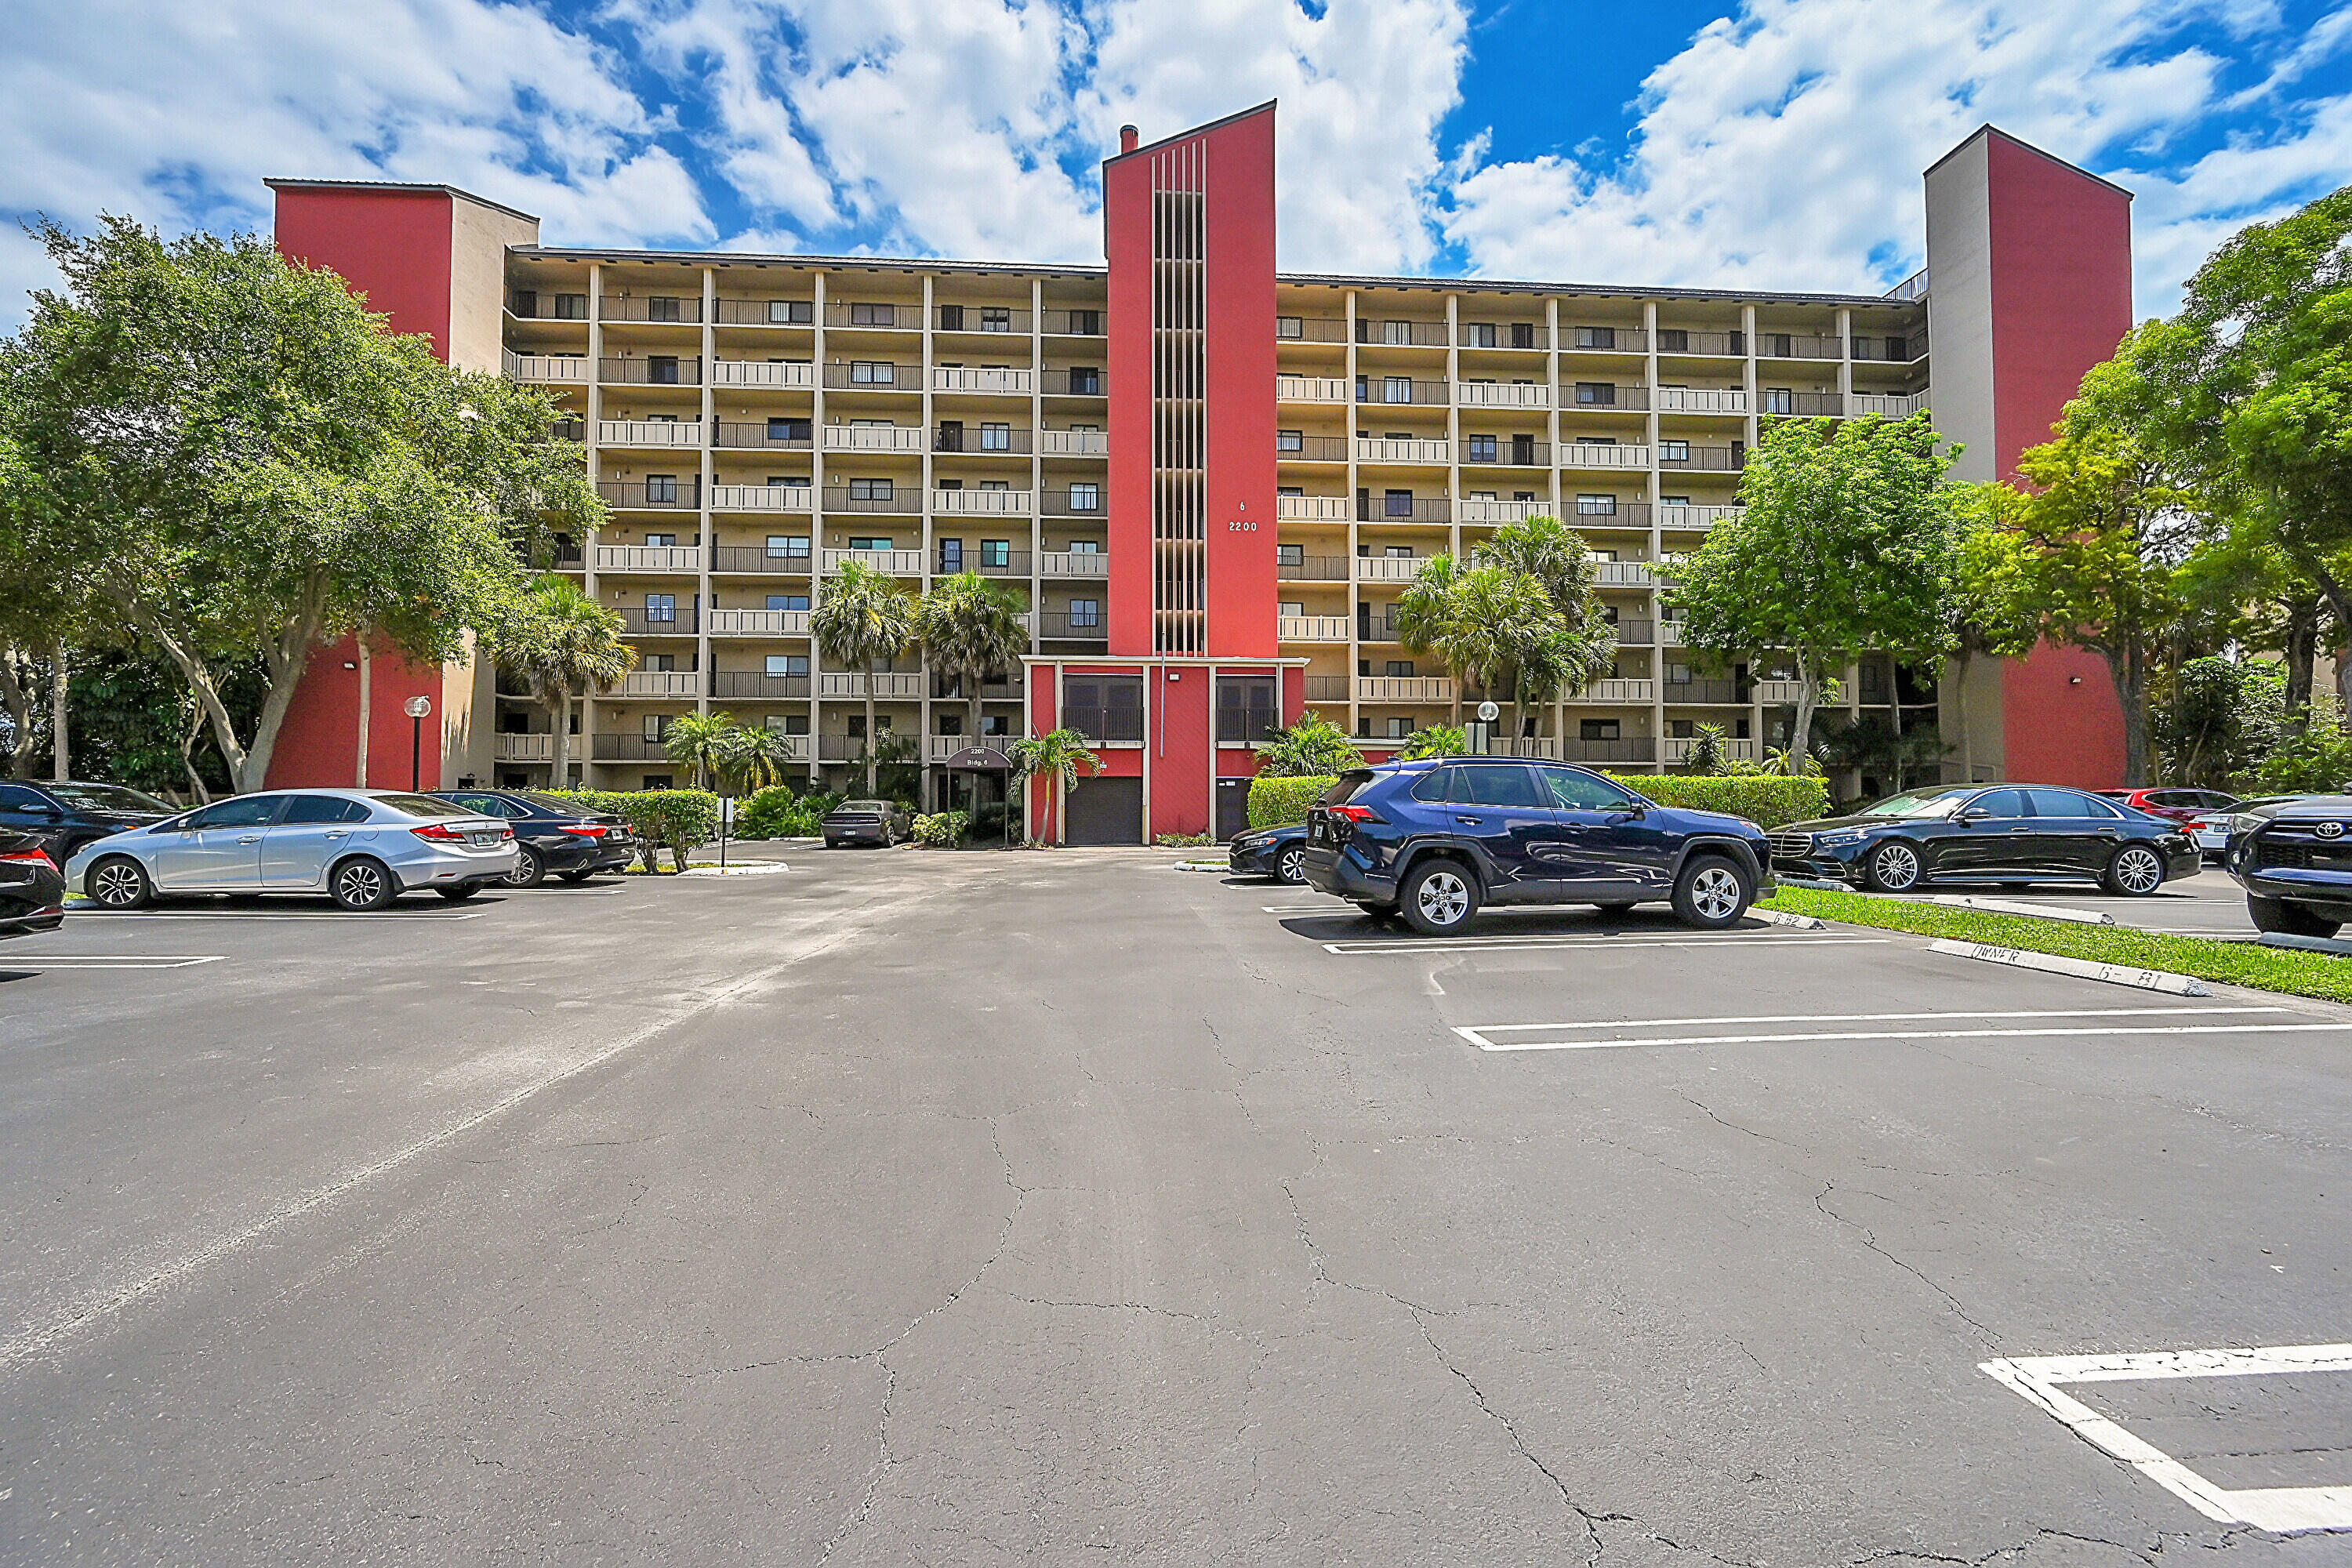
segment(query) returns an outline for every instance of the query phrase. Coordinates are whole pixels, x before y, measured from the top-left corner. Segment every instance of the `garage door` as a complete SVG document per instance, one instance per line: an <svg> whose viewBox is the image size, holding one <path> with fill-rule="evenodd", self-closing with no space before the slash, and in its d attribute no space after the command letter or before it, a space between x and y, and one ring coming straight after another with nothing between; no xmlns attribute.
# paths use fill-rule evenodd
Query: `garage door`
<svg viewBox="0 0 2352 1568"><path fill-rule="evenodd" d="M1139 778L1097 778L1082 779L1070 787L1067 797L1067 842L1076 845L1134 845L1141 843L1142 781Z"/></svg>
<svg viewBox="0 0 2352 1568"><path fill-rule="evenodd" d="M1221 778L1216 781L1216 837L1221 841L1228 841L1247 829L1247 812L1248 795L1254 779L1243 778Z"/></svg>

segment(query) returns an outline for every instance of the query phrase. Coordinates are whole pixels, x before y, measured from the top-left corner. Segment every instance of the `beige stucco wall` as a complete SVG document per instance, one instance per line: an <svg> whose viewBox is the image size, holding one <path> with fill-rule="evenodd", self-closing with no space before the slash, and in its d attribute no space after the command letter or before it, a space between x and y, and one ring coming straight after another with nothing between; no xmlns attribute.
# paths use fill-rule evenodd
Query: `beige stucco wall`
<svg viewBox="0 0 2352 1568"><path fill-rule="evenodd" d="M446 349L448 363L465 369L495 373L502 369L502 320L508 247L538 244L539 222L460 195L453 196L450 325Z"/></svg>

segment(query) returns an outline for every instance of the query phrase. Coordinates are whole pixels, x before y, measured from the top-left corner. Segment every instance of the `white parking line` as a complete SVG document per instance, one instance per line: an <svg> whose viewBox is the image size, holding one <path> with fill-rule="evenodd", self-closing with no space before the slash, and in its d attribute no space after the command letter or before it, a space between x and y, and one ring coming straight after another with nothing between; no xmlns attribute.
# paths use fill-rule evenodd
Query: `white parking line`
<svg viewBox="0 0 2352 1568"><path fill-rule="evenodd" d="M1779 935L1748 932L1708 937L1578 936L1450 939L1400 939L1328 942L1322 944L1328 952L1354 956L1399 953L1425 956L1437 952L1461 952L1707 946L1729 943L1769 943L1773 949L1832 945L1887 945L1891 939L1840 936Z"/></svg>
<svg viewBox="0 0 2352 1568"><path fill-rule="evenodd" d="M2091 1444L2138 1470L2215 1521L2244 1524L2280 1534L2352 1531L2352 1486L2230 1489L2220 1487L2097 1412L2058 1390L2060 1384L2096 1382L2352 1372L2352 1344L2329 1344L2000 1359L1979 1364L1980 1370L2062 1422Z"/></svg>
<svg viewBox="0 0 2352 1568"><path fill-rule="evenodd" d="M1618 1049L1649 1047L1684 1047L1732 1045L2018 1038L2070 1038L2347 1032L2345 1023L2235 1023L2136 1026L2068 1026L1932 1029L1828 1030L1668 1037L1635 1036L1616 1038L1528 1041L1494 1041L1486 1037L1501 1026L1457 1027L1454 1031L1481 1050L1493 1053ZM1940 1016L1975 1019L1987 1015L1959 1014ZM1721 1022L1717 1020L1692 1020L1696 1023Z"/></svg>
<svg viewBox="0 0 2352 1568"><path fill-rule="evenodd" d="M24 955L0 952L0 969L24 970L114 969L172 969L223 961L225 955Z"/></svg>
<svg viewBox="0 0 2352 1568"><path fill-rule="evenodd" d="M372 923L399 921L463 921L483 918L489 910L352 913L315 911L268 912L188 910L69 910L68 913L79 919L163 920L180 921L205 920L236 921L241 923L273 921L327 921Z"/></svg>
<svg viewBox="0 0 2352 1568"><path fill-rule="evenodd" d="M1483 1049L1510 1048L1490 1044L1486 1037L1505 1034L1696 1026L1706 1025L1737 1026L1806 1023L1877 1023L1958 1019L2067 1019L2234 1015L2276 1015L2287 1010L2277 1006L2250 1005L1964 1012L1948 1010L1846 1015L1770 1015L1504 1024L1455 1028L1455 1032Z"/></svg>

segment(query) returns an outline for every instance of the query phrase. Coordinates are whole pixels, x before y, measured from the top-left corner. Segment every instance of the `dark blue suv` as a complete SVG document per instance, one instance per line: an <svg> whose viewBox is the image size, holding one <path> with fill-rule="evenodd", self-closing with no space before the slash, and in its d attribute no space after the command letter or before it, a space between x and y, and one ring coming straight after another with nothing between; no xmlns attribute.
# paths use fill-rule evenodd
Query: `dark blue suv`
<svg viewBox="0 0 2352 1568"><path fill-rule="evenodd" d="M1498 758L1453 758L1388 764L1347 772L1311 808L1303 870L1309 886L1353 901L1379 918L1396 914L1424 935L1455 933L1486 904L1583 903L1612 910L1666 900L1684 922L1714 930L1737 923L1757 895L1772 888L1766 835L1743 817L1661 806L1592 771L1554 763Z"/></svg>

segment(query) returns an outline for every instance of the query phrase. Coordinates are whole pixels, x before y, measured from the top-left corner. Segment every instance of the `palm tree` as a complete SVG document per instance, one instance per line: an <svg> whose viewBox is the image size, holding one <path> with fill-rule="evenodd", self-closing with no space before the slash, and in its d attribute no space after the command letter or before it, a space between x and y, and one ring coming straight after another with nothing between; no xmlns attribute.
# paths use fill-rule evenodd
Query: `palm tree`
<svg viewBox="0 0 2352 1568"><path fill-rule="evenodd" d="M1442 552L1429 559L1402 595L1396 608L1395 624L1399 641L1410 655L1442 658L1452 668L1454 663L1443 646L1453 608L1453 590L1464 573L1461 563L1451 554ZM1454 668L1452 726L1459 728L1462 721L1462 673Z"/></svg>
<svg viewBox="0 0 2352 1568"><path fill-rule="evenodd" d="M1063 790L1084 774L1099 773L1103 765L1100 757L1088 747L1081 731L1063 727L1040 736L1015 741L1011 750L1023 779L1051 779L1053 791L1048 803L1055 826L1055 841L1058 841L1062 826L1060 799Z"/></svg>
<svg viewBox="0 0 2352 1568"><path fill-rule="evenodd" d="M811 632L828 660L864 672L866 794L876 791L876 713L872 678L874 663L899 656L916 643L917 604L889 575L853 559L822 582L810 622Z"/></svg>
<svg viewBox="0 0 2352 1568"><path fill-rule="evenodd" d="M1529 699L1545 703L1562 694L1579 695L1614 667L1616 636L1596 595L1597 563L1581 535L1555 518L1533 517L1498 528L1478 550L1478 564L1519 573L1538 583L1557 612L1559 634L1549 647L1521 661L1514 687L1515 714L1514 751Z"/></svg>
<svg viewBox="0 0 2352 1568"><path fill-rule="evenodd" d="M791 747L784 734L763 724L739 726L730 738L725 773L739 792L748 794L782 782Z"/></svg>
<svg viewBox="0 0 2352 1568"><path fill-rule="evenodd" d="M623 640L623 618L587 597L571 579L550 573L532 579L490 638L493 657L523 680L531 696L550 710L552 720L552 786L561 789L568 784L568 745L574 689L598 693L614 689L637 664L637 652Z"/></svg>
<svg viewBox="0 0 2352 1568"><path fill-rule="evenodd" d="M664 752L672 763L693 768L696 788L706 788L709 780L723 774L735 752L735 736L741 728L730 713L682 714L672 721L663 738Z"/></svg>
<svg viewBox="0 0 2352 1568"><path fill-rule="evenodd" d="M1010 593L977 574L968 571L938 581L921 602L917 614L917 631L929 668L961 681L969 712L968 734L977 739L981 731L981 688L984 679L1009 668L1029 647L1029 637L1020 623L1021 605Z"/></svg>
<svg viewBox="0 0 2352 1568"><path fill-rule="evenodd" d="M1436 629L1436 648L1457 670L1488 691L1498 691L1508 679L1515 692L1514 751L1524 717L1526 689L1521 673L1533 672L1539 680L1557 678L1556 668L1567 662L1560 649L1559 617L1549 595L1533 575L1496 566L1480 566L1462 575L1447 595L1444 619Z"/></svg>

